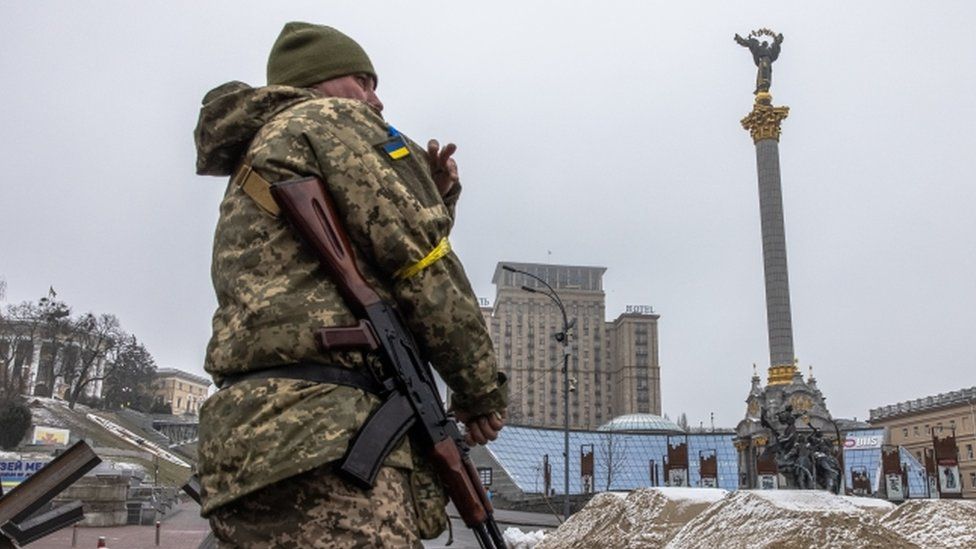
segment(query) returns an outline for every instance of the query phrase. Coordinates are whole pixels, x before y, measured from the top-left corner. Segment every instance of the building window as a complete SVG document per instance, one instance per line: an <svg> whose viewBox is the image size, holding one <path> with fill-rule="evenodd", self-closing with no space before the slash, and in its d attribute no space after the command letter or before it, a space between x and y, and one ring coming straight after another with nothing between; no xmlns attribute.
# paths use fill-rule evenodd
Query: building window
<svg viewBox="0 0 976 549"><path fill-rule="evenodd" d="M915 426L913 426L913 435L914 437L918 437L919 435L919 429L917 425Z"/></svg>
<svg viewBox="0 0 976 549"><path fill-rule="evenodd" d="M974 459L974 449L972 444L966 444L967 459L972 460ZM976 487L976 485L973 486Z"/></svg>
<svg viewBox="0 0 976 549"><path fill-rule="evenodd" d="M907 438L908 436L908 428L906 427L902 429L902 434L903 438Z"/></svg>
<svg viewBox="0 0 976 549"><path fill-rule="evenodd" d="M971 487L976 488L976 472L971 472L970 475Z"/></svg>
<svg viewBox="0 0 976 549"><path fill-rule="evenodd" d="M493 468L479 467L478 472L482 485L486 487L491 486L493 478Z"/></svg>

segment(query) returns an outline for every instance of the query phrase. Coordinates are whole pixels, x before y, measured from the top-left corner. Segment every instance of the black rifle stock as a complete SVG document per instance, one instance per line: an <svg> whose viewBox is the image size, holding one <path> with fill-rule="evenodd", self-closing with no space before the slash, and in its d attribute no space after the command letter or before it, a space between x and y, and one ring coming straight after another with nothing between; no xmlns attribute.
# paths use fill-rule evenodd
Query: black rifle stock
<svg viewBox="0 0 976 549"><path fill-rule="evenodd" d="M374 291L358 269L353 249L339 217L322 181L315 177L280 182L272 185L271 192L284 214L332 277L348 305L360 320L359 327L320 330L318 342L328 349L338 333L342 342L363 341L378 351L393 381L393 391L374 416L381 416L391 421L368 421L366 425L396 439L379 442L388 446L373 452L369 462L360 464L356 458L357 445L376 444L377 436L357 436L340 469L352 480L362 485L370 485L382 461L400 435L408 430L425 450L450 498L467 526L473 530L483 548L506 547L492 513L492 509L476 469L468 455L469 450L456 423L445 411L428 365L422 358L415 341L395 310ZM361 336L349 337L349 333L361 331Z"/></svg>

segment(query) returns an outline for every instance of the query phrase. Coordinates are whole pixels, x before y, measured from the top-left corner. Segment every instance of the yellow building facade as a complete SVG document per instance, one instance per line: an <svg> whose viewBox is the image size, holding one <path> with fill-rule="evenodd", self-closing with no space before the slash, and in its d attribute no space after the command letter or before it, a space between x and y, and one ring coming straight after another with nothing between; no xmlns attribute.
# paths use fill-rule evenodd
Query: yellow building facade
<svg viewBox="0 0 976 549"><path fill-rule="evenodd" d="M873 425L887 428L888 443L906 448L923 464L926 450L931 451L933 444L933 431L943 436L955 433L963 498L976 498L976 387L893 404L870 410L869 422Z"/></svg>
<svg viewBox="0 0 976 549"><path fill-rule="evenodd" d="M184 414L197 415L202 404L209 394L209 390L211 383L209 379L174 368L162 368L157 370L156 376L153 385L155 397L158 401L170 405L174 414L179 415Z"/></svg>

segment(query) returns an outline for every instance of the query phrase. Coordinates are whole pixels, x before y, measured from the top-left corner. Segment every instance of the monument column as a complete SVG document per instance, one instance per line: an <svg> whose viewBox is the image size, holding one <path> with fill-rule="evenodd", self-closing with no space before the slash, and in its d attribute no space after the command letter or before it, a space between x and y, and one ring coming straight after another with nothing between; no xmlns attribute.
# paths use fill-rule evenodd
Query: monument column
<svg viewBox="0 0 976 549"><path fill-rule="evenodd" d="M782 37L765 28L751 33L748 41L736 35L737 42L751 50L758 69L757 84L753 109L741 122L743 127L749 131L756 147L765 283L767 320L770 360L768 385L790 384L796 369L794 353L781 184L778 147L782 121L788 116L789 108L773 106L770 92L772 63L778 56ZM767 36L773 39L772 46L767 40L759 43L758 39Z"/></svg>

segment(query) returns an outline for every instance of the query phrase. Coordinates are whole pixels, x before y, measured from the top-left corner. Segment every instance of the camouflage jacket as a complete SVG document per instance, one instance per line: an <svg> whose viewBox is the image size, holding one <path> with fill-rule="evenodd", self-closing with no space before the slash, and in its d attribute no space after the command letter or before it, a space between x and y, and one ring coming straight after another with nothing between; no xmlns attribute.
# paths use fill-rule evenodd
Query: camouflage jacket
<svg viewBox="0 0 976 549"><path fill-rule="evenodd" d="M195 134L198 153L197 172L204 175L229 175L243 158L270 183L314 174L326 182L358 256L360 270L381 296L397 306L428 359L453 390L453 407L476 415L504 409L508 398L504 378L498 375L492 345L476 299L458 258L451 253L411 278L395 281L393 273L424 258L451 230L458 189L442 199L432 181L424 150L409 141L410 154L395 160L380 147L391 135L391 127L366 104L353 100L324 97L311 90L279 86L255 88L234 81L209 92L204 100ZM356 369L378 366L376 357L364 352L320 352L312 339L316 328L353 325L356 321L332 282L283 220L266 213L232 180L224 194L214 240L212 276L218 302L204 368L219 382L227 375L301 361L315 361ZM341 457L352 435L378 403L378 398L355 388L293 380L244 380L211 396L201 409L198 471L204 493L204 514L245 494ZM410 468L409 445L401 444L386 464Z"/></svg>

